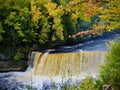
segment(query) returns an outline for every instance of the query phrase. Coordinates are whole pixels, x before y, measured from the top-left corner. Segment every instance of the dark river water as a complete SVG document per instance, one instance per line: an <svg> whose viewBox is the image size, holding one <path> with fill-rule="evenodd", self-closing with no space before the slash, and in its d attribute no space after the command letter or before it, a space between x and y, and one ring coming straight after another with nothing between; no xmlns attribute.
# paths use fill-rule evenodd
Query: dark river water
<svg viewBox="0 0 120 90"><path fill-rule="evenodd" d="M78 52L82 50L85 51L93 51L97 50L102 51L107 51L108 50L107 45L107 43L108 45L110 41L115 41L116 38L120 38L120 33L112 32L114 33L109 33L103 36L101 36L92 40L91 40L81 43L73 45L63 46L58 47L60 48L47 50L45 51L51 51L51 53L55 53L68 52Z"/></svg>

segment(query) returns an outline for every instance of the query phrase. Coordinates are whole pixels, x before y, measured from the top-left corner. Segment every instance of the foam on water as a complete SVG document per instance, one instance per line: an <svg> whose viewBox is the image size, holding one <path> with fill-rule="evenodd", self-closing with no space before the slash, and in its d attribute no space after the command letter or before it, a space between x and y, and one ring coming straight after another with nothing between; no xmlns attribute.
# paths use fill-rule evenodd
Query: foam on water
<svg viewBox="0 0 120 90"><path fill-rule="evenodd" d="M95 52L87 51L79 51L81 52L68 53L50 54L47 52L43 54L40 52L36 52L32 53L35 54L30 56L34 56L34 60L32 60L34 64L33 63L33 68L27 68L29 69L25 72L21 73L18 72L14 73L14 76L16 81L21 83L25 85L29 85L35 88L37 88L37 90L46 90L45 88L50 88L47 90L50 90L50 89L55 82L55 84L57 88L57 90L61 90L61 87L62 85L67 83L68 84L76 85L83 79L88 76L91 76L95 78L98 76L99 69L99 65L103 64L105 57L104 59L105 52L103 51L93 51Z"/></svg>
<svg viewBox="0 0 120 90"><path fill-rule="evenodd" d="M105 52L103 51L92 51L94 52L88 51L80 51L80 52L62 53L53 54L49 54L49 52L44 53L44 54L40 52L34 52L30 54L32 56L29 56L29 66L26 72L16 72L2 73L0 76L1 77L3 77L7 75L11 75L2 79L4 80L3 82L7 80L6 85L10 87L18 88L20 90L25 90L27 84L31 86L37 90L61 90L61 86L64 84L68 84L75 85L79 84L79 82L83 79L88 76L96 77L99 71L99 65L103 64L105 57L104 59ZM52 86L55 84L55 87ZM9 83L9 84L7 83L8 81ZM15 84L14 85L14 86L11 85ZM13 82L15 83L12 83Z"/></svg>

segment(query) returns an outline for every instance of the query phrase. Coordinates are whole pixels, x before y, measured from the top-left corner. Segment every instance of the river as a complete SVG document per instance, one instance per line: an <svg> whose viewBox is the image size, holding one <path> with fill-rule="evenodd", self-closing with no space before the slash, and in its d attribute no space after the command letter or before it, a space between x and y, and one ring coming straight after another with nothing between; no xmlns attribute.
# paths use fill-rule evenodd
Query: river
<svg viewBox="0 0 120 90"><path fill-rule="evenodd" d="M59 48L50 50L46 50L44 53L38 52L32 52L32 53L29 57L29 65L28 69L24 72L14 72L0 73L0 90L27 90L31 88L31 85L34 89L35 90L62 90L60 86L65 83L73 84L74 85L78 84L81 80L87 76L91 76L95 78L96 78L99 72L99 65L104 64L105 56L105 54L108 49L106 45L107 43L108 45L109 41L113 41L118 37L120 37L120 34L115 33L104 37L100 37L96 39L82 43L74 45L68 46L60 46ZM55 87L51 86L55 83L56 83L56 86Z"/></svg>

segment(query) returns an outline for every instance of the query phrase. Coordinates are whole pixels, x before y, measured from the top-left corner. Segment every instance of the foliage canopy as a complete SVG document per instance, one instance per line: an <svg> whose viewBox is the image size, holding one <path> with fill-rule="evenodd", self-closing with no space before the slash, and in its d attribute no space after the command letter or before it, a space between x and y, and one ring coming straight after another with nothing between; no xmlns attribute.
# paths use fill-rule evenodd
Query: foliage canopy
<svg viewBox="0 0 120 90"><path fill-rule="evenodd" d="M4 48L5 46L8 53L9 53L11 57L12 57L16 56L17 52L25 54L26 53L30 50L40 49L44 49L50 46L66 43L69 43L75 40L70 38L69 37L78 32L91 29L98 31L98 32L104 29L105 30L110 30L119 29L120 25L120 19L119 21L120 15L119 13L120 9L120 1L118 0L105 0L107 1L99 0L20 0L22 1L16 0L0 0L0 45ZM78 38L79 42L82 39Z"/></svg>

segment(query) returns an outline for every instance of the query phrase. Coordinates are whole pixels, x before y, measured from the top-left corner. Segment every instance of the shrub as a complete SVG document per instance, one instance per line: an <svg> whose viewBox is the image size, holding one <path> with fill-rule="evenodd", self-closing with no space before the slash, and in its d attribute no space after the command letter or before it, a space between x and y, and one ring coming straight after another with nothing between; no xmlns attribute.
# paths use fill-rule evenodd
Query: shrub
<svg viewBox="0 0 120 90"><path fill-rule="evenodd" d="M100 71L100 75L102 79L103 83L103 84L107 84L112 86L115 90L120 90L120 38L118 39L114 42L110 42L110 44L108 46L109 50L106 55L106 58L105 65L103 65Z"/></svg>
<svg viewBox="0 0 120 90"><path fill-rule="evenodd" d="M80 84L80 90L96 90L95 85L95 79L91 77L86 77L85 80L84 78Z"/></svg>

